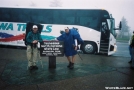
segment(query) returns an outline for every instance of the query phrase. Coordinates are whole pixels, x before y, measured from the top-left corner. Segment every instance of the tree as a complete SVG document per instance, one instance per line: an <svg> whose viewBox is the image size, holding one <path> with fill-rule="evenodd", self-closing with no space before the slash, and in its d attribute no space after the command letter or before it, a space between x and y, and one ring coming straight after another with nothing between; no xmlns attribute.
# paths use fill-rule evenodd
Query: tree
<svg viewBox="0 0 134 90"><path fill-rule="evenodd" d="M36 4L32 2L31 1L30 6L35 7L36 7Z"/></svg>
<svg viewBox="0 0 134 90"><path fill-rule="evenodd" d="M59 0L54 0L50 2L50 7L62 7L62 2Z"/></svg>
<svg viewBox="0 0 134 90"><path fill-rule="evenodd" d="M123 17L121 21L122 23L122 27L120 32L119 33L120 38L123 38L127 36L128 38L130 34L129 31L130 33L130 28L127 23L128 23L125 17Z"/></svg>
<svg viewBox="0 0 134 90"><path fill-rule="evenodd" d="M19 6L17 3L15 6Z"/></svg>

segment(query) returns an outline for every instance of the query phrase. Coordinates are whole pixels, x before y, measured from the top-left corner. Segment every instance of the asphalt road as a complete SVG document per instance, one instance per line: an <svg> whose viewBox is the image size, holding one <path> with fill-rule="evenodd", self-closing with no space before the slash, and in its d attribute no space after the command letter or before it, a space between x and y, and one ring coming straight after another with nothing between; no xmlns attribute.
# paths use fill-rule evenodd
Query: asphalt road
<svg viewBox="0 0 134 90"><path fill-rule="evenodd" d="M116 87L128 87L132 90L134 86L134 80L133 75L134 77L134 71L130 69L130 65L128 62L130 59L128 48L128 44L126 43L121 43L117 42L118 49L116 53L113 56L97 55L80 54L80 55L83 59L82 61L78 55L76 55L76 59L75 63L74 68L75 69L71 70L66 67L68 64L66 57L57 57L56 60L56 69L48 69L49 61L48 57L41 57L43 68L40 61L37 62L37 66L40 68L37 70L31 71L27 70L27 62L26 51L25 49L5 48L0 48L0 90L105 90L105 87L111 87L109 86Z"/></svg>
<svg viewBox="0 0 134 90"><path fill-rule="evenodd" d="M129 52L128 45L127 41L126 43L120 42L115 43L117 44L117 49L116 53L111 56L119 56L126 57L130 57Z"/></svg>

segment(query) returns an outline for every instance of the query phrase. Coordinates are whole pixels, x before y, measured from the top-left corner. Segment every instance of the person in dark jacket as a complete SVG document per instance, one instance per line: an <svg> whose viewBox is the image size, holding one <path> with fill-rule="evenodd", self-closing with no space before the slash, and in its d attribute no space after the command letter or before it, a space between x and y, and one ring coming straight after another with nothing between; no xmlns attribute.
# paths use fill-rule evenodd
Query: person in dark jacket
<svg viewBox="0 0 134 90"><path fill-rule="evenodd" d="M132 57L132 63L130 68L134 70L134 34L131 39L131 41L130 46L132 50L132 55L131 53Z"/></svg>
<svg viewBox="0 0 134 90"><path fill-rule="evenodd" d="M130 38L129 43L129 52L131 57L131 61L130 59L129 63L132 63L132 49L131 45L134 34L134 30L133 32L133 34Z"/></svg>
<svg viewBox="0 0 134 90"><path fill-rule="evenodd" d="M27 56L28 62L29 70L38 69L37 65L36 67L37 58L38 50L37 46L38 42L42 42L43 41L39 32L38 33L38 29L37 25L33 25L32 31L29 32L26 38L27 46Z"/></svg>
<svg viewBox="0 0 134 90"><path fill-rule="evenodd" d="M64 41L64 51L65 55L67 58L69 62L69 65L67 67L71 69L73 69L74 68L75 56L77 53L77 46L75 42L75 38L76 39L80 42L83 43L83 41L80 36L76 30L70 29L67 27L65 29L65 33L61 33L63 34L61 36L57 37L57 40L62 41ZM72 55L72 60L71 58Z"/></svg>

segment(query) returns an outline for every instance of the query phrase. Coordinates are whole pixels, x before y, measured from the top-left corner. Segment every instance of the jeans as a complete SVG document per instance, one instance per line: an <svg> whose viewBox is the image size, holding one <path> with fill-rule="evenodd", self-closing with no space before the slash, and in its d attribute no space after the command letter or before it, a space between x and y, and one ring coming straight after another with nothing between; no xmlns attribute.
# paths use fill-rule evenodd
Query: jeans
<svg viewBox="0 0 134 90"><path fill-rule="evenodd" d="M132 49L129 44L129 51L131 58L132 61Z"/></svg>

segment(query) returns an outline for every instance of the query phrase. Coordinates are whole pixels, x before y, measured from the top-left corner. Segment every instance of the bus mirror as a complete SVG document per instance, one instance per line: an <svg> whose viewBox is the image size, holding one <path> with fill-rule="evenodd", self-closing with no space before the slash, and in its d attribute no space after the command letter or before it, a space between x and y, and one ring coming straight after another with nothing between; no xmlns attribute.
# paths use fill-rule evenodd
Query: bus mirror
<svg viewBox="0 0 134 90"><path fill-rule="evenodd" d="M119 24L119 28L121 31L122 25L121 20Z"/></svg>
<svg viewBox="0 0 134 90"><path fill-rule="evenodd" d="M120 20L119 27L118 28L114 28L114 30L121 30L122 26L122 24Z"/></svg>

